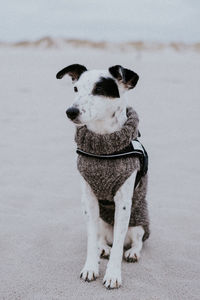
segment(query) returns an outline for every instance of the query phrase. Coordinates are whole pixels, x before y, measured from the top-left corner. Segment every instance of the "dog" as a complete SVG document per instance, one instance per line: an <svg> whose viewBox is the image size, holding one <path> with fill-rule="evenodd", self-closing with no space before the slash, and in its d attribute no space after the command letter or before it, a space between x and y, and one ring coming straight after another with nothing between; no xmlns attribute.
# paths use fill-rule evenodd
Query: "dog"
<svg viewBox="0 0 200 300"><path fill-rule="evenodd" d="M97 157L83 157L79 152L78 167L81 175L82 198L83 210L86 217L87 229L87 255L85 263L80 275L81 278L86 281L94 281L99 275L99 263L100 257L109 258L105 275L103 279L103 283L105 287L111 289L120 287L122 282L121 277L121 264L123 256L124 247L130 246L124 253L124 258L129 262L135 262L139 260L144 240L149 236L148 210L145 198L146 197L147 173L138 185L134 188L140 166L137 158L133 158L134 165L131 172L123 183L117 189L113 194L114 206L114 223L110 224L101 218L99 200L97 193L99 183L94 180L100 180L101 188L99 193L106 191L106 183L112 176L114 171L118 175L118 168L115 167L108 178L109 170L116 161L120 161L119 168L123 168L123 164L124 158L113 160L105 159L104 161ZM77 127L77 133L76 138L77 144L84 139L86 150L93 142L96 153L101 146L106 141L104 150L112 146L113 137L120 132L127 121L127 104L125 95L127 91L136 87L139 77L134 71L125 68L119 65L112 66L107 70L88 70L85 66L78 64L74 64L66 67L57 73L56 78L60 79L67 74L72 78L75 95L75 99L72 105L67 109L66 113L68 117ZM138 130L138 117L135 111L133 111L134 137L135 139L139 135ZM134 195L138 193L140 198L135 209L133 203ZM133 226L129 226L129 222L132 209L134 215ZM144 223L135 221L139 213ZM91 135L91 140L87 143L86 137ZM115 145L120 144L119 134ZM87 167L82 168L86 161ZM101 184L106 176L106 182ZM83 132L88 133L82 137ZM98 163L96 169L92 168ZM103 171L104 177L101 173L101 167ZM128 123L126 129L130 127ZM91 185L88 177L92 181ZM91 155L95 156L95 152Z"/></svg>

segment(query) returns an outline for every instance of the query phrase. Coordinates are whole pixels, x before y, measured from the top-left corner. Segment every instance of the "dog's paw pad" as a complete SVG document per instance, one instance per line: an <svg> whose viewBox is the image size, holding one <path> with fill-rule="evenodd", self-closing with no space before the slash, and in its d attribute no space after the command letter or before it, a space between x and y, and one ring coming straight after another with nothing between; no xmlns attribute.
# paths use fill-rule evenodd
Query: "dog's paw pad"
<svg viewBox="0 0 200 300"><path fill-rule="evenodd" d="M131 248L124 253L124 257L127 262L131 262L133 263L138 262L138 261L140 257L140 253L137 249Z"/></svg>
<svg viewBox="0 0 200 300"><path fill-rule="evenodd" d="M100 246L100 257L106 259L108 259L110 255L111 247L107 245L104 245Z"/></svg>
<svg viewBox="0 0 200 300"><path fill-rule="evenodd" d="M96 279L99 275L99 272L96 270L90 270L86 268L85 268L81 271L80 276L80 278L83 279L83 280L88 282L96 280Z"/></svg>
<svg viewBox="0 0 200 300"><path fill-rule="evenodd" d="M118 271L117 273L112 272L112 275L110 272L106 272L106 273L103 280L103 285L108 289L112 289L119 288L121 285L121 275Z"/></svg>

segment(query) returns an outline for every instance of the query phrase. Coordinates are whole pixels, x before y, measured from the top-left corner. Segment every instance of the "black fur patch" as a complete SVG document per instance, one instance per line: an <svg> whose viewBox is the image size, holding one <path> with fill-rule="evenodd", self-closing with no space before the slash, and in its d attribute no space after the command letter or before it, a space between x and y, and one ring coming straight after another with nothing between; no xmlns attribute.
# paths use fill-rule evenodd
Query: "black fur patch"
<svg viewBox="0 0 200 300"><path fill-rule="evenodd" d="M57 73L56 77L57 79L61 79L67 74L72 77L73 82L74 80L78 80L83 72L87 71L87 68L85 66L78 64L72 64L74 65L70 65L66 67Z"/></svg>
<svg viewBox="0 0 200 300"><path fill-rule="evenodd" d="M101 80L96 83L92 92L93 95L97 95L102 96L113 98L120 98L118 87L114 79L110 78L106 78L102 77L99 79Z"/></svg>

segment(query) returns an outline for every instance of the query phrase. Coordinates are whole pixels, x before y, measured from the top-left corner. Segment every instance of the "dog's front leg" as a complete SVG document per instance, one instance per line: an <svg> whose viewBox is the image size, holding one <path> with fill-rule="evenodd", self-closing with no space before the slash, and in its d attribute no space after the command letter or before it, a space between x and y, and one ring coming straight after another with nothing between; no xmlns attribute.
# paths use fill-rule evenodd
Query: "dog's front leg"
<svg viewBox="0 0 200 300"><path fill-rule="evenodd" d="M106 273L104 277L103 282L106 288L118 288L121 284L121 265L123 254L123 250L124 242L128 227L130 216L132 202L133 190L134 185L135 181L136 172L134 172L126 181L118 191L114 199L115 203L115 211L114 232L113 245L111 251L110 258L107 266Z"/></svg>
<svg viewBox="0 0 200 300"><path fill-rule="evenodd" d="M98 277L99 273L99 266L98 243L98 234L99 214L99 210L98 201L90 187L84 179L82 179L82 201L84 214L86 218L87 228L87 255L85 264L81 272L80 277L86 281L90 281L94 280Z"/></svg>

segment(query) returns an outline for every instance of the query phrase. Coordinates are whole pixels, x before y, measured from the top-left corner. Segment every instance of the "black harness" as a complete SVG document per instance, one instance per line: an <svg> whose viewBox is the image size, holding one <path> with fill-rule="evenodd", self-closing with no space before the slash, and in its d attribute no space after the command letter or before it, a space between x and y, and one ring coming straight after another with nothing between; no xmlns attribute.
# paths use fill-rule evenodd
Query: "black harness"
<svg viewBox="0 0 200 300"><path fill-rule="evenodd" d="M143 176L147 173L148 169L148 155L145 149L138 139L135 139L126 147L122 150L121 151L112 153L113 154L98 155L91 153L86 152L78 148L77 148L76 152L81 155L83 155L89 157L100 159L114 159L126 157L135 157L139 158L140 162L140 171L137 172L134 189L136 187Z"/></svg>

